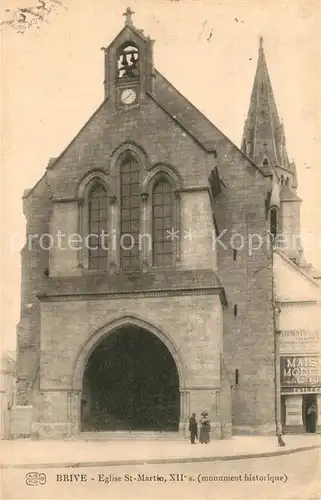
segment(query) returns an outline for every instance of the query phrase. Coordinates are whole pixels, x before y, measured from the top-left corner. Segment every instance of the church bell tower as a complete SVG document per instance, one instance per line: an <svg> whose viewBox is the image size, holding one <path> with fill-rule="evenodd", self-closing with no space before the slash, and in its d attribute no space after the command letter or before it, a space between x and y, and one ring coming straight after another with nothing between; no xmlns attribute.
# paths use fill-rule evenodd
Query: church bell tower
<svg viewBox="0 0 321 500"><path fill-rule="evenodd" d="M153 93L153 46L154 42L149 36L145 36L142 30L137 29L133 24L132 15L135 13L128 7L124 14L125 20L125 26L113 42L106 48L102 48L105 53L105 99L110 100L115 111L125 111L140 105L144 100L146 93Z"/></svg>
<svg viewBox="0 0 321 500"><path fill-rule="evenodd" d="M302 257L302 248L300 238L300 210L301 200L297 194L297 173L294 161L290 161L287 152L284 127L278 112L263 46L263 37L260 38L257 67L253 85L247 118L245 122L241 147L244 153L253 161L267 174L271 176L271 184L270 195L267 201L267 215L268 229L274 238L279 235L283 237L280 248L293 260L299 261Z"/></svg>

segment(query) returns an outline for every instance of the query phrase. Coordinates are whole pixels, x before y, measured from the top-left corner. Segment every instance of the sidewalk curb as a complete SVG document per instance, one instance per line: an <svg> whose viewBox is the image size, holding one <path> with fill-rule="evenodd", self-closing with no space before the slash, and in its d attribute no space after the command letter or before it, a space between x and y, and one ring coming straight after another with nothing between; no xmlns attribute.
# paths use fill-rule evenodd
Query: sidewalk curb
<svg viewBox="0 0 321 500"><path fill-rule="evenodd" d="M319 445L313 445L283 450L259 453L219 456L199 457L165 458L137 459L129 460L78 462L44 463L32 464L0 464L0 469L21 468L27 469L64 468L96 467L142 465L150 464L154 465L161 464L189 463L198 462L227 461L248 459L255 458L262 458L286 455L321 448L321 444Z"/></svg>

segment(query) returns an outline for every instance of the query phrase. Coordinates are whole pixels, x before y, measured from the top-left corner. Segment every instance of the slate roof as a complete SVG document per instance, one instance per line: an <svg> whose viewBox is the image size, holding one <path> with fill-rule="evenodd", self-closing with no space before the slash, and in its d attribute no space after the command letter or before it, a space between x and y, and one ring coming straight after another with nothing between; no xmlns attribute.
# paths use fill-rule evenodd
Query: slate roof
<svg viewBox="0 0 321 500"><path fill-rule="evenodd" d="M170 83L160 72L155 69L154 89L154 93L149 95L174 119L186 130L190 133L199 144L209 153L215 153L218 143L224 139L234 146L237 151L260 171L264 175L270 175L270 172L265 171L255 163L220 130L197 108Z"/></svg>
<svg viewBox="0 0 321 500"><path fill-rule="evenodd" d="M263 39L261 36L256 72L252 90L247 118L245 122L242 141L243 148L256 163L261 166L265 158L268 159L268 163L273 166L281 166L290 172L294 166L289 161L285 145L285 136L284 127L279 117L273 90L263 47ZM269 165L264 166L265 170L269 169Z"/></svg>
<svg viewBox="0 0 321 500"><path fill-rule="evenodd" d="M216 149L217 137L218 131L214 125L194 106L162 75L156 70L155 71L156 77L154 81L154 95L158 103L165 107L172 117L176 118L197 140L209 152L214 152Z"/></svg>
<svg viewBox="0 0 321 500"><path fill-rule="evenodd" d="M280 196L281 201L298 201L298 202L302 201L300 197L295 193L292 191L288 185L284 185L281 189Z"/></svg>
<svg viewBox="0 0 321 500"><path fill-rule="evenodd" d="M306 278L317 287L321 289L321 284L319 284L317 280L307 272L307 266L301 266L297 263L293 261L285 255L286 254L279 249L275 249L275 252L295 270Z"/></svg>

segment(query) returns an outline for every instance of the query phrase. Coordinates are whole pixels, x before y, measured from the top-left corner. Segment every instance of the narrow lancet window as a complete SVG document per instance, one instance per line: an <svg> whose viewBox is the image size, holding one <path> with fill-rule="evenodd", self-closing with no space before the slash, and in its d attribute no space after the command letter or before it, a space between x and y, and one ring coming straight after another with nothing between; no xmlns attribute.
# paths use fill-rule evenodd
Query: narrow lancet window
<svg viewBox="0 0 321 500"><path fill-rule="evenodd" d="M169 266L173 264L173 257L174 253L173 248L173 240L171 236L175 228L173 228L174 220L174 205L172 185L165 178L160 178L156 183L153 190L152 199L153 243L153 266Z"/></svg>
<svg viewBox="0 0 321 500"><path fill-rule="evenodd" d="M97 182L92 188L89 194L89 203L88 207L89 211L89 228L88 247L89 269L98 270L102 270L107 268L107 261L108 243L107 239L108 235L108 202L107 193L103 185Z"/></svg>
<svg viewBox="0 0 321 500"><path fill-rule="evenodd" d="M121 266L124 269L131 269L139 267L139 243L140 221L140 179L139 174L140 170L139 165L134 157L130 155L122 162L120 170L120 178L121 182L120 189L121 206L120 229L120 244Z"/></svg>

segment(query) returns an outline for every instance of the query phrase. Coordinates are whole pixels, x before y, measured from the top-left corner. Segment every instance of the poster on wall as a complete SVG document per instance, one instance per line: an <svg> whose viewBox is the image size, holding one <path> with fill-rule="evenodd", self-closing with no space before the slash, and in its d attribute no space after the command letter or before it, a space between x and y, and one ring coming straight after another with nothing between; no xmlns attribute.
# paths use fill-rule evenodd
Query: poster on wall
<svg viewBox="0 0 321 500"><path fill-rule="evenodd" d="M313 387L321 385L321 356L280 356L281 380L281 385L287 387L298 387L302 386L309 387Z"/></svg>

